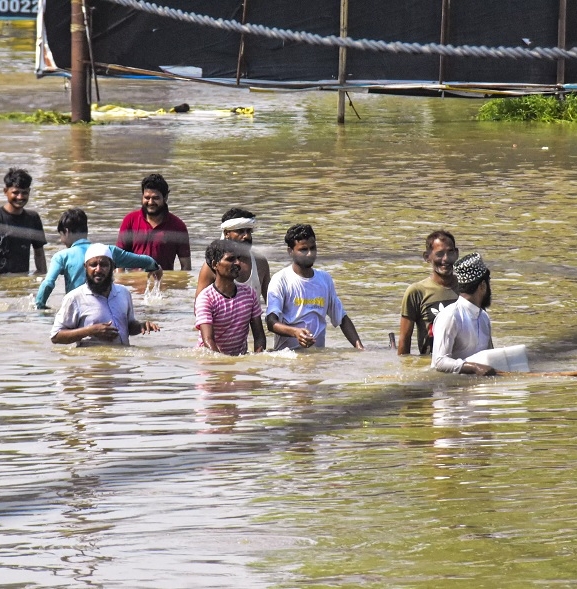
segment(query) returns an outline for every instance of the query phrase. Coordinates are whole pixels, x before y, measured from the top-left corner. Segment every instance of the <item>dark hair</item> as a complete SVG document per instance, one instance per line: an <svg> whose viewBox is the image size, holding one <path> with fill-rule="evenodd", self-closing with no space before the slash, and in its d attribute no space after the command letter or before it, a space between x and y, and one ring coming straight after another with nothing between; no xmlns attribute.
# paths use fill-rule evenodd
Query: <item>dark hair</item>
<svg viewBox="0 0 577 589"><path fill-rule="evenodd" d="M238 218L255 218L256 215L249 211L245 209L237 208L233 208L222 215L221 222L223 223L228 220Z"/></svg>
<svg viewBox="0 0 577 589"><path fill-rule="evenodd" d="M219 262L226 253L233 253L240 256L245 255L248 249L247 247L240 243L232 240L226 240L219 239L210 243L205 252L205 259L209 268L213 269L213 265Z"/></svg>
<svg viewBox="0 0 577 589"><path fill-rule="evenodd" d="M316 237L311 225L307 224L295 224L288 229L286 234L284 240L288 247L292 249L297 241L306 240L310 238L316 238Z"/></svg>
<svg viewBox="0 0 577 589"><path fill-rule="evenodd" d="M459 292L464 294L468 294L470 295L474 294L477 289L481 283L485 281L488 283L490 276L490 270L487 270L481 277L470 283L464 284L459 284Z"/></svg>
<svg viewBox="0 0 577 589"><path fill-rule="evenodd" d="M4 178L4 183L6 188L15 187L23 189L29 189L32 182L32 178L26 170L17 168L10 168Z"/></svg>
<svg viewBox="0 0 577 589"><path fill-rule="evenodd" d="M429 253L433 250L433 244L435 240L439 240L443 242L451 241L454 248L456 248L456 242L454 236L449 232L445 230L438 230L429 234L426 239L426 252Z"/></svg>
<svg viewBox="0 0 577 589"><path fill-rule="evenodd" d="M143 194L146 189L156 190L160 192L165 199L168 195L170 191L167 183L164 178L161 174L154 173L147 176L143 179L141 184L142 192Z"/></svg>
<svg viewBox="0 0 577 589"><path fill-rule="evenodd" d="M77 234L88 234L88 222L86 213L81 208L72 208L65 211L61 216L57 226L57 231L64 234L67 229L70 233Z"/></svg>

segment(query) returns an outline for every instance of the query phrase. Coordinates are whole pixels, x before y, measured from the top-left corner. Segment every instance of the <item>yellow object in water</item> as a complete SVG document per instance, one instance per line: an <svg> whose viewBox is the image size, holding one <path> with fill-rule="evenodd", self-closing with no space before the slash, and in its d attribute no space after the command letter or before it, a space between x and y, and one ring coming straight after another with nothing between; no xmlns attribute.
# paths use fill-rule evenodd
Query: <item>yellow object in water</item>
<svg viewBox="0 0 577 589"><path fill-rule="evenodd" d="M254 107L236 107L228 109L200 110L202 109L189 110L186 112L179 112L173 108L168 111L163 108L153 111L114 105L103 105L91 104L91 116L93 120L98 121L147 118L166 115L190 116L193 115L205 117L209 115L221 117L235 114L252 116L254 113Z"/></svg>

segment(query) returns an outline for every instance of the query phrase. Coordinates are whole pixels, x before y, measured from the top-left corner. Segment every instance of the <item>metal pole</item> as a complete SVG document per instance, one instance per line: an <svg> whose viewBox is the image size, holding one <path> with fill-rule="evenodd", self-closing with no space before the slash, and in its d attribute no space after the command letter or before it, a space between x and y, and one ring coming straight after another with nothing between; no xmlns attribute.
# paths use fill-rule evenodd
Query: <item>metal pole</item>
<svg viewBox="0 0 577 589"><path fill-rule="evenodd" d="M560 0L559 5L558 35L558 42L557 44L560 49L566 49L566 36L567 14L567 0ZM562 86L565 82L565 58L559 58L557 62L557 84Z"/></svg>
<svg viewBox="0 0 577 589"><path fill-rule="evenodd" d="M347 51L345 47L339 47L338 81L340 86L345 86L346 82L346 65ZM348 0L341 0L340 13L340 37L343 38L348 36ZM346 90L342 88L338 90L338 113L337 120L338 124L344 124L345 120L345 106Z"/></svg>
<svg viewBox="0 0 577 589"><path fill-rule="evenodd" d="M440 39L440 44L443 45L447 44L448 32L449 19L450 7L450 0L442 0L441 24ZM439 58L439 85L445 81L445 56L441 55Z"/></svg>
<svg viewBox="0 0 577 589"><path fill-rule="evenodd" d="M71 115L72 123L81 122L90 122L91 118L90 107L90 102L88 98L88 86L90 81L87 75L86 59L87 49L86 33L84 25L84 17L82 9L82 0L71 0Z"/></svg>

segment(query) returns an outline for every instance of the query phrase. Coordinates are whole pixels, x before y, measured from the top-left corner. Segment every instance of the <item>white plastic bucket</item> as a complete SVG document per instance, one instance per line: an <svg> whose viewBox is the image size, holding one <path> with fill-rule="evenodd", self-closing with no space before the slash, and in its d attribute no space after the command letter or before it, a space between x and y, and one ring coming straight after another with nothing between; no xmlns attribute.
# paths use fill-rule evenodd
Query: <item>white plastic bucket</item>
<svg viewBox="0 0 577 589"><path fill-rule="evenodd" d="M498 370L508 372L529 372L529 368L525 345L515 345L506 347L484 350L466 358L466 362L473 362L488 365Z"/></svg>

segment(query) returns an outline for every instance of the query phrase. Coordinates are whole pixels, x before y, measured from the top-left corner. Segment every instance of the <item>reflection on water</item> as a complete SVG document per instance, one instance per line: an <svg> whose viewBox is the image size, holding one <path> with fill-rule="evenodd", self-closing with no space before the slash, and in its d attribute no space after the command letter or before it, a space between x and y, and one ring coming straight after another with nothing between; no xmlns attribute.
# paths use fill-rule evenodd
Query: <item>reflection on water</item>
<svg viewBox="0 0 577 589"><path fill-rule="evenodd" d="M533 371L577 369L574 308L574 164L577 148L573 127L474 123L477 102L352 95L361 120L350 117L344 129L335 126L336 96L323 93L267 94L175 83L101 81L103 100L153 108L186 102L209 113L93 127L37 127L1 122L0 163L27 167L34 177L30 207L40 211L48 234L47 258L60 249L55 226L63 209L78 205L88 212L91 239L113 244L123 215L139 206L139 182L148 172L161 171L171 184L170 208L187 222L191 235L193 272L165 272L159 297L149 298L145 273L124 273L116 278L132 290L138 315L159 322L162 332L134 338L129 349L82 349L51 345L48 334L65 287L59 282L44 312L29 309L39 276L0 276L0 334L5 345L0 407L2 423L0 576L3 585L15 587L371 587L480 587L575 586L574 543L575 384L572 379L530 376L481 379L431 373L426 358L398 358L388 346L387 333L398 330L400 300L407 285L428 273L421 257L426 233L441 226L454 231L462 254L479 249L492 269L494 301L491 311L496 345L527 344ZM254 245L269 258L273 272L288 263L282 235L293 221L312 221L319 239L319 265L333 273L337 289L368 350L361 354L352 349L338 330L328 329L327 349L221 358L195 349L193 295L206 244L219 234L220 215L231 206L247 207L259 216ZM36 80L9 67L0 74L2 111L34 107L67 109L69 99L61 80ZM0 29L0 60L29 59ZM220 116L215 109L254 105L255 117Z"/></svg>

